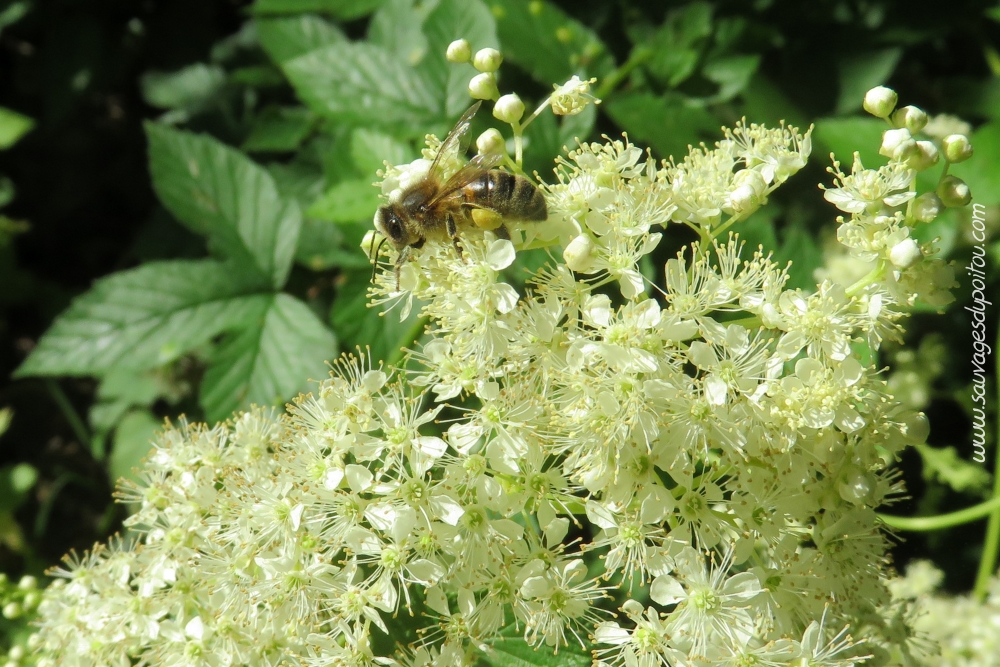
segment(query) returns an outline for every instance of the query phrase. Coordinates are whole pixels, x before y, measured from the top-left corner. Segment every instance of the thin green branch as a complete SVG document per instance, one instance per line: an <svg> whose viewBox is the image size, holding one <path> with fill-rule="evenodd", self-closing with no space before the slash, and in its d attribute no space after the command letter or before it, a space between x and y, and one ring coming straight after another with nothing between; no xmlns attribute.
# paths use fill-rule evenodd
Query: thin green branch
<svg viewBox="0 0 1000 667"><path fill-rule="evenodd" d="M996 571L998 554L1000 550L1000 457L994 452L994 469L993 474L994 482L992 502L997 505L990 514L983 549L976 580L973 590L973 597L983 603L987 597L989 581ZM1000 377L1000 355L998 355L996 363L997 377ZM998 343L993 348L997 350L1000 345L1000 334L998 334ZM1000 432L998 432L998 438L996 442L1000 443ZM998 392L998 402L1000 402L1000 392Z"/></svg>
<svg viewBox="0 0 1000 667"><path fill-rule="evenodd" d="M890 527L909 532L929 532L965 524L978 519L1000 512L1000 494L990 500L958 511L946 514L923 517L903 517L891 515L879 514L884 523Z"/></svg>

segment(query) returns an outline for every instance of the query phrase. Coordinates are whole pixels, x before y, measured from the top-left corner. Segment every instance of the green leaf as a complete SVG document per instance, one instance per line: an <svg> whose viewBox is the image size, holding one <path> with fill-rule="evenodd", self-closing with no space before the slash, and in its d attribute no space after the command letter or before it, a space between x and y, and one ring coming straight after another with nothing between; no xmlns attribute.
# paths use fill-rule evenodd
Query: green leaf
<svg viewBox="0 0 1000 667"><path fill-rule="evenodd" d="M233 411L253 405L277 405L307 389L310 381L323 379L327 374L324 363L337 355L337 340L306 304L286 294L277 294L268 297L256 314L256 325L229 336L217 351L205 373L201 388L201 403L210 422L227 418Z"/></svg>
<svg viewBox="0 0 1000 667"><path fill-rule="evenodd" d="M687 154L687 146L702 141L714 141L720 139L719 122L715 117L702 107L686 105L683 99L676 96L666 97L656 96L649 93L636 93L616 96L603 105L612 119L628 133L631 139L649 143L661 157L672 156L679 160Z"/></svg>
<svg viewBox="0 0 1000 667"><path fill-rule="evenodd" d="M28 132L33 128L35 124L34 120L29 117L12 110L4 107L0 107L0 150L9 148L15 144Z"/></svg>
<svg viewBox="0 0 1000 667"><path fill-rule="evenodd" d="M296 202L283 200L269 172L241 153L208 136L178 131L156 123L146 123L146 129L150 144L150 166L154 188L165 206L180 221L194 231L207 236L213 249L254 271L277 289L284 285L293 258L302 216Z"/></svg>
<svg viewBox="0 0 1000 667"><path fill-rule="evenodd" d="M729 101L744 90L759 66L760 56L756 55L731 55L710 61L701 69L704 76L718 85L720 90L708 99L714 103Z"/></svg>
<svg viewBox="0 0 1000 667"><path fill-rule="evenodd" d="M258 37L262 46L274 62L279 65L301 55L330 44L342 42L346 39L342 31L335 25L318 16L309 13L297 16L277 18L259 18L255 21Z"/></svg>
<svg viewBox="0 0 1000 667"><path fill-rule="evenodd" d="M988 206L1000 203L1000 121L992 121L981 126L969 137L975 152L971 159L951 166L949 173L963 179L968 184L975 202Z"/></svg>
<svg viewBox="0 0 1000 667"><path fill-rule="evenodd" d="M306 211L306 215L311 218L336 223L345 223L371 220L379 204L378 191L367 179L344 181L333 186Z"/></svg>
<svg viewBox="0 0 1000 667"><path fill-rule="evenodd" d="M701 55L703 44L712 33L712 6L706 3L696 2L669 13L663 24L647 43L637 45L637 50L651 50L652 54L646 67L653 76L665 82L671 87L675 87L690 77L695 71Z"/></svg>
<svg viewBox="0 0 1000 667"><path fill-rule="evenodd" d="M813 276L814 271L823 264L823 253L814 236L808 230L798 225L786 227L782 236L782 245L774 254L774 259L777 264L782 266L791 261L793 265L787 287L793 289L798 288L808 290L815 289L816 282Z"/></svg>
<svg viewBox="0 0 1000 667"><path fill-rule="evenodd" d="M305 219L295 261L315 271L320 271L332 268L363 268L370 276L370 262L365 253L359 246L352 243L353 239L348 239L344 226L325 221L307 219Z"/></svg>
<svg viewBox="0 0 1000 667"><path fill-rule="evenodd" d="M249 135L240 148L249 152L283 152L297 149L312 129L313 117L308 110L301 107L268 107L256 118Z"/></svg>
<svg viewBox="0 0 1000 667"><path fill-rule="evenodd" d="M392 362L399 359L401 348L413 345L414 340L422 333L422 327L415 307L406 320L400 321L400 308L384 312L379 307L369 307L367 288L372 275L370 270L349 272L347 281L340 287L330 312L330 323L337 332L344 348L370 347L372 359Z"/></svg>
<svg viewBox="0 0 1000 667"><path fill-rule="evenodd" d="M143 75L140 80L140 86L143 98L149 105L163 109L183 109L196 110L205 106L208 101L215 97L225 84L226 76L224 71L220 66L197 63L174 72L150 72Z"/></svg>
<svg viewBox="0 0 1000 667"><path fill-rule="evenodd" d="M812 136L815 148L812 155L823 165L830 165L829 154L833 153L849 173L853 160L853 152L860 152L863 163L868 168L876 168L886 163L887 159L877 153L881 143L881 135L888 127L884 121L877 118L849 117L847 118L831 118L818 120Z"/></svg>
<svg viewBox="0 0 1000 667"><path fill-rule="evenodd" d="M494 638L488 641L494 652L480 654L480 659L492 667L589 667L593 661L590 653L582 653L575 647L565 647L555 654L550 647L536 647L526 642L522 636Z"/></svg>
<svg viewBox="0 0 1000 667"><path fill-rule="evenodd" d="M156 433L162 429L163 424L147 410L138 410L129 413L121 420L115 431L109 462L109 475L114 481L122 478L136 480L135 470L140 468L143 460L149 453L152 448Z"/></svg>
<svg viewBox="0 0 1000 667"><path fill-rule="evenodd" d="M417 153L409 143L400 141L390 135L365 128L359 128L353 132L351 137L350 150L353 162L360 172L374 178L377 170L383 169L383 162L387 162L391 165L398 165L408 163L417 157Z"/></svg>
<svg viewBox="0 0 1000 667"><path fill-rule="evenodd" d="M59 316L15 373L16 377L66 375L101 375L113 368L147 369L169 362L227 330L240 327L266 296L252 294L260 285L235 266L208 260L150 263L134 269L117 273L98 281L91 290L73 301L68 309Z"/></svg>
<svg viewBox="0 0 1000 667"><path fill-rule="evenodd" d="M571 17L553 3L540 0L493 0L488 4L493 13L505 56L528 71L536 80L547 86L563 83L573 75L582 73L599 77L606 76L614 67L614 61L607 49L594 32Z"/></svg>
<svg viewBox="0 0 1000 667"><path fill-rule="evenodd" d="M939 448L924 444L914 445L922 459L924 468L922 474L924 480L935 480L947 485L958 493L969 493L982 492L989 488L990 476L980 465L966 461L958 453L955 447L947 447Z"/></svg>
<svg viewBox="0 0 1000 667"><path fill-rule="evenodd" d="M446 60L447 46L456 39L465 38L478 49L489 47L496 49L499 45L494 17L481 0L440 0L433 12L428 16L423 28L427 41L428 53L418 66L440 98L446 99L446 116L450 118L458 116L468 108L472 102L468 93L469 80L477 73L469 64L456 65Z"/></svg>
<svg viewBox="0 0 1000 667"><path fill-rule="evenodd" d="M367 43L335 43L312 51L282 64L284 70L299 96L313 111L332 120L360 125L392 125L423 126L444 118L444 100L422 74L385 50Z"/></svg>
<svg viewBox="0 0 1000 667"><path fill-rule="evenodd" d="M381 5L385 0L257 0L252 7L252 11L257 14L296 14L304 12L319 12L329 14L340 20L352 20L369 14Z"/></svg>
<svg viewBox="0 0 1000 667"><path fill-rule="evenodd" d="M902 48L893 47L876 51L856 53L843 59L839 64L839 73L840 91L835 113L844 114L860 109L866 92L873 87L886 83L892 74L902 54Z"/></svg>
<svg viewBox="0 0 1000 667"><path fill-rule="evenodd" d="M750 80L743 92L744 111L747 118L759 123L771 126L777 126L782 119L789 124L803 129L808 127L810 121L807 115L801 111L782 89L758 71Z"/></svg>
<svg viewBox="0 0 1000 667"><path fill-rule="evenodd" d="M438 5L439 0L428 0L424 3L413 0L387 0L373 16L368 31L368 41L401 58L410 65L414 66L421 62L428 52L428 42L423 30L425 19Z"/></svg>

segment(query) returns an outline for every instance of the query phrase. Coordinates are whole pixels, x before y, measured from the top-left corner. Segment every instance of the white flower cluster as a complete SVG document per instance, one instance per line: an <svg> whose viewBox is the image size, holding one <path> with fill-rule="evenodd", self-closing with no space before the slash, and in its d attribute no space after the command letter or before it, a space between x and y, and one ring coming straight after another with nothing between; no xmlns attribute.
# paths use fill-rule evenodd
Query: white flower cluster
<svg viewBox="0 0 1000 667"><path fill-rule="evenodd" d="M515 243L475 229L462 232L463 257L448 243L424 243L401 268L399 292L392 270L377 275L373 300L418 307L431 325L405 376L394 377L363 358L342 360L315 394L299 397L283 417L255 410L213 428L184 425L163 434L139 485L122 493L137 509L128 524L141 536L138 544L113 543L67 562L62 583L47 589L34 642L40 665L230 665L461 666L489 655L502 629L547 652L574 645L592 648L596 664L612 667L778 664L847 667L894 646L898 635L871 619L889 611L887 538L874 509L903 490L888 466L901 449L926 438L926 420L894 402L875 369L858 362L851 344L897 325L893 301L908 282L890 272L873 276L859 289L825 281L812 293L786 289L787 272L761 251L746 255L736 236L722 233L806 162L809 134L740 125L714 149L698 148L682 163L657 165L626 140L583 145L558 164L557 183L545 188L554 236L563 239L566 258L534 275L528 296L502 280L515 258ZM703 238L666 263L663 282L652 297L639 264L661 238L652 228L673 220L694 226ZM886 189L878 214L901 203ZM405 181L407 167L390 172Z"/></svg>

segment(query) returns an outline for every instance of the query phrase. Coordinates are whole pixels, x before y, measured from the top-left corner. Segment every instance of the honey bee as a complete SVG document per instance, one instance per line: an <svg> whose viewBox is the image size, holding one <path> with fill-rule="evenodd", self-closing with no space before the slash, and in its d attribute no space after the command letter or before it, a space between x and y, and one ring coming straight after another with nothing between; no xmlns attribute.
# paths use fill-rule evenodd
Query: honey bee
<svg viewBox="0 0 1000 667"><path fill-rule="evenodd" d="M406 262L410 248L420 248L428 240L450 240L461 257L463 253L458 230L474 225L495 231L500 238L511 238L503 221L544 221L547 217L547 206L541 191L526 177L493 168L503 159L501 154L477 155L445 181L441 175L442 158L458 148L482 102L477 102L459 120L442 143L425 177L403 190L387 204L379 207L374 218L374 227L384 237L374 252L373 281L382 244L388 241L399 253L395 264L396 288L398 292L401 266Z"/></svg>

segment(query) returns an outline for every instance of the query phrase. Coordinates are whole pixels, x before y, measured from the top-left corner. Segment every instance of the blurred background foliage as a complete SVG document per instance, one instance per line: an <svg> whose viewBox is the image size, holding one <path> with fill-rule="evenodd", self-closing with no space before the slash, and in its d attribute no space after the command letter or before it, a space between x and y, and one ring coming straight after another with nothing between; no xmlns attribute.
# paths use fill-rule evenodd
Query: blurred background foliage
<svg viewBox="0 0 1000 667"><path fill-rule="evenodd" d="M601 106L561 121L544 114L529 129L526 168L546 179L563 145L623 132L661 158L684 156L687 145L718 140L720 126L739 121L816 125L811 165L738 230L753 247L760 243L796 265L794 287L809 287L828 247L836 214L817 191L832 153L849 166L854 149L873 167L883 122L861 113L862 94L875 84L891 85L906 103L969 122L976 156L951 172L967 180L995 238L1000 219L1000 7L991 2L908 3L873 0L662 2L587 0L7 0L0 3L0 445L0 570L11 578L41 574L70 549L82 550L118 529L126 509L112 503L113 479L132 473L164 418L221 419L250 403L279 405L326 373L324 361L358 345L391 362L422 333L421 321L381 317L365 305L371 266L359 246L377 204L376 169L418 157L425 132L444 133L470 102L465 86L474 70L445 62L445 46L457 37L502 50L501 92L517 91L530 105L573 74L596 77ZM945 314L915 312L906 345L876 359L901 398L932 417L931 443L901 462L912 498L893 509L896 514L937 513L972 504L988 494L988 468L971 462L968 285ZM953 591L969 586L981 543L981 524L912 539L896 550L899 564L919 554L945 568ZM968 214L951 211L923 229L961 267L969 255ZM672 228L647 269L650 278L690 237ZM508 278L516 284L547 257L523 252ZM7 646L23 631L23 620L1 620ZM3 580L3 604L25 592ZM1000 265L1000 245L990 241L991 264ZM480 114L475 132L486 128L489 114Z"/></svg>

